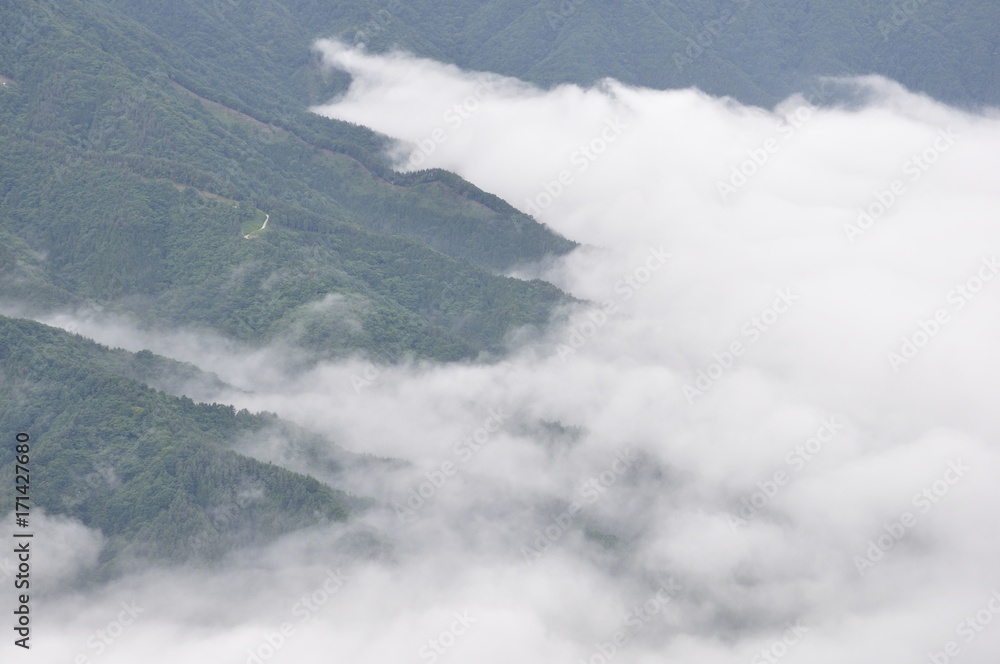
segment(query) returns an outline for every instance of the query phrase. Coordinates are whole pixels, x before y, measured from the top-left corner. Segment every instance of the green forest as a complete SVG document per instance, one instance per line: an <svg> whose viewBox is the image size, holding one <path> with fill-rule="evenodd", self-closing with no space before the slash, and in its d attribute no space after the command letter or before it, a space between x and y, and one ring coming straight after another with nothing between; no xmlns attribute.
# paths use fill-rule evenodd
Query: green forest
<svg viewBox="0 0 1000 664"><path fill-rule="evenodd" d="M263 543L304 526L344 520L366 503L308 477L238 454L238 442L271 429L287 433L291 426L268 414L254 414L222 404L201 404L149 388L136 377L155 383L166 375L195 371L145 351L137 354L113 351L81 337L33 322L0 316L0 431L31 433L31 508L71 516L102 532L107 539L103 560L105 573L117 572L127 560L149 558L178 562L191 559L214 560L234 547ZM0 447L0 482L13 486L14 446ZM14 509L13 494L7 491L0 501L0 513Z"/></svg>
<svg viewBox="0 0 1000 664"><path fill-rule="evenodd" d="M207 68L200 61L101 4L26 2L10 7L0 50L0 72L12 81L0 91L0 236L0 280L7 298L54 308L94 301L152 324L201 324L243 341L265 342L285 333L323 357L355 350L393 359L407 354L451 361L501 349L505 334L519 326L544 324L554 305L568 299L549 284L511 279L498 273L514 264L568 251L574 246L496 198L445 172L432 171L403 176L389 170L382 157L386 139L362 128L317 117L286 98L281 116L271 106L251 107L235 93L251 96L235 72ZM267 214L268 228L246 239L243 224Z"/></svg>

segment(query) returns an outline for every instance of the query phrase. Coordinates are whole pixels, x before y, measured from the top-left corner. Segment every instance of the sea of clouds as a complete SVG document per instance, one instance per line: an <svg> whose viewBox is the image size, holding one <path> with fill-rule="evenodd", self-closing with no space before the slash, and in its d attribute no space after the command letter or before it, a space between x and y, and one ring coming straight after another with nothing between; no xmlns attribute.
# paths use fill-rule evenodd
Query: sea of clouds
<svg viewBox="0 0 1000 664"><path fill-rule="evenodd" d="M365 125L398 139L391 155L400 169L445 168L500 196L582 247L564 258L516 268L514 276L541 277L585 301L529 343L512 336L506 361L374 367L359 357L290 373L287 348L245 349L204 331L142 332L128 320L69 314L44 319L106 343L194 362L236 388L204 397L277 413L355 452L405 459L408 464L321 478L381 503L350 523L295 534L262 551L240 553L223 570L153 569L94 588L67 583L95 565L100 537L71 522L50 518L39 541L59 542L50 582L37 603L37 662L539 662L733 664L746 662L995 664L1000 648L1000 534L992 515L998 502L1000 272L1000 117L996 111L953 109L882 78L826 79L769 110L690 90L652 91L605 81L588 89L570 85L543 90L516 80L396 53L378 55L328 40L317 44L328 66L346 70L354 80L348 92L314 112ZM240 442L243 451L306 471L279 436ZM359 554L349 544L363 535L379 542L378 553Z"/></svg>

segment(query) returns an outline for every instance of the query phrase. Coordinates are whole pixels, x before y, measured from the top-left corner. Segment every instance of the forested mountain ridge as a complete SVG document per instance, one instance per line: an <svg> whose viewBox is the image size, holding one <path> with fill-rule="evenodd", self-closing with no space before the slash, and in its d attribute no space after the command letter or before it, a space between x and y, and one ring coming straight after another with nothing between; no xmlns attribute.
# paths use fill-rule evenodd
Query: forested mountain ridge
<svg viewBox="0 0 1000 664"><path fill-rule="evenodd" d="M77 518L86 525L100 530L108 540L102 556L105 564L115 566L123 555L179 561L216 558L234 547L262 542L304 526L345 519L364 502L312 479L241 455L232 449L256 434L282 432L294 436L294 428L271 415L255 415L220 404L201 404L153 390L129 376L153 378L177 371L174 363L146 352L136 354L110 350L83 338L39 323L0 316L0 430L31 432L31 507ZM0 448L0 475L13 486L14 448L6 445ZM0 498L0 513L13 508L13 493Z"/></svg>
<svg viewBox="0 0 1000 664"><path fill-rule="evenodd" d="M881 74L947 102L965 105L1000 104L1000 20L990 0L963 2L871 2L867 0L810 0L806 2L754 2L747 0L624 0L615 4L582 0L364 0L357 2L317 2L313 0L275 0L256 2L182 0L168 5L127 0L105 0L162 35L209 60L234 69L245 53L232 47L237 33L259 35L268 63L268 85L322 101L340 81L315 76L303 48L317 38L332 36L377 50L397 47L470 69L501 73L546 86L567 82L588 85L609 76L631 84L659 88L697 87L712 94L731 96L744 102L768 106L794 92L810 89L816 76Z"/></svg>
<svg viewBox="0 0 1000 664"><path fill-rule="evenodd" d="M569 250L574 246L492 196L445 172L397 175L383 162L384 138L362 128L318 117L280 91L260 91L261 106L252 106L230 91L246 79L240 73L216 70L101 3L30 1L4 4L4 38L0 44L0 72L12 81L0 90L0 236L0 280L6 300L31 300L53 309L92 300L151 324L200 324L247 341L264 341L284 334L324 356L359 350L389 358L407 354L453 360L501 348L505 334L518 326L544 324L553 305L567 298L549 284L505 278L495 271Z"/></svg>

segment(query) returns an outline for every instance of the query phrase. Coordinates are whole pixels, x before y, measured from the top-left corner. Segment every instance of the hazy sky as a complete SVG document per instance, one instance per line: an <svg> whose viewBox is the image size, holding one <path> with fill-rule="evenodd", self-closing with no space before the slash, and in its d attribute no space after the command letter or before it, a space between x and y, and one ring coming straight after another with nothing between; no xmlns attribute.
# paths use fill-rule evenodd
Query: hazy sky
<svg viewBox="0 0 1000 664"><path fill-rule="evenodd" d="M242 407L268 410L324 433L348 450L404 458L414 466L336 478L340 485L388 503L355 523L293 536L229 564L224 574L152 570L100 589L66 595L54 589L39 602L39 630L60 625L58 635L38 633L38 661L71 661L78 651L102 662L243 662L288 620L294 629L267 662L679 662L701 664L778 661L817 664L949 661L994 664L1000 651L1000 539L993 514L1000 497L996 448L1000 246L1000 123L996 113L969 115L908 92L883 78L823 82L769 111L690 91L651 91L607 82L591 90L569 85L551 90L399 54L380 57L321 41L326 61L354 76L350 92L316 112L366 125L401 140L393 154L400 168L443 167L498 195L584 247L562 260L517 268L589 301L528 346L512 338L510 361L496 365L414 365L374 369L355 359L290 376L282 369L287 347L248 352L201 331L139 333L128 321L73 315L47 319L105 342L193 361L245 391L217 395ZM65 577L92 564L98 540L79 525L52 520L67 548L52 564ZM146 610L99 656L87 637L121 614L121 601L135 601ZM306 621L296 599L322 587L339 567L348 578ZM296 467L280 439L242 441L243 450ZM356 543L374 535L381 554L359 559Z"/></svg>

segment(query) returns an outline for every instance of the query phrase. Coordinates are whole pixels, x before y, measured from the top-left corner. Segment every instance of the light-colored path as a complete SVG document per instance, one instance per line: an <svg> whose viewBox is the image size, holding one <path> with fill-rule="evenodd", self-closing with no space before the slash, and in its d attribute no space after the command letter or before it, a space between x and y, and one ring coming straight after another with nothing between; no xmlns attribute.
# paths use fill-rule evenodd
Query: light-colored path
<svg viewBox="0 0 1000 664"><path fill-rule="evenodd" d="M261 228L257 231L244 235L244 239L251 239L261 232L265 229L269 220L269 214L265 213L265 220Z"/></svg>

